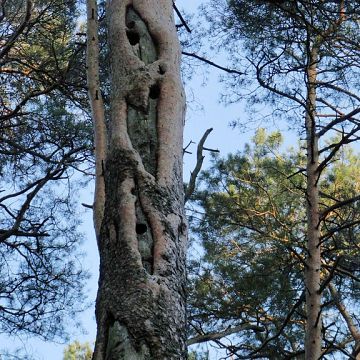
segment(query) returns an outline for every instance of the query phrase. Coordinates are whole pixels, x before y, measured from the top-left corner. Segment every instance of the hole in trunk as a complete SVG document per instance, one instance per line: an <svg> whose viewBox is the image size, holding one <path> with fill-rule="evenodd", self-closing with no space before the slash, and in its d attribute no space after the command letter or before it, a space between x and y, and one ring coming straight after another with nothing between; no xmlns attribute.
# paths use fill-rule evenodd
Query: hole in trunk
<svg viewBox="0 0 360 360"><path fill-rule="evenodd" d="M138 33L133 31L126 31L127 36L129 41L132 46L133 46L139 43L140 39L140 37Z"/></svg>
<svg viewBox="0 0 360 360"><path fill-rule="evenodd" d="M129 29L133 29L135 26L135 21L129 21L128 23L127 21L127 26Z"/></svg>
<svg viewBox="0 0 360 360"><path fill-rule="evenodd" d="M155 84L150 87L149 97L152 99L158 99L160 95L160 88L158 84Z"/></svg>
<svg viewBox="0 0 360 360"><path fill-rule="evenodd" d="M164 75L166 72L165 67L163 65L159 65L158 72L160 75Z"/></svg>
<svg viewBox="0 0 360 360"><path fill-rule="evenodd" d="M136 232L139 236L140 235L144 234L147 230L147 225L143 223L137 223L136 226Z"/></svg>

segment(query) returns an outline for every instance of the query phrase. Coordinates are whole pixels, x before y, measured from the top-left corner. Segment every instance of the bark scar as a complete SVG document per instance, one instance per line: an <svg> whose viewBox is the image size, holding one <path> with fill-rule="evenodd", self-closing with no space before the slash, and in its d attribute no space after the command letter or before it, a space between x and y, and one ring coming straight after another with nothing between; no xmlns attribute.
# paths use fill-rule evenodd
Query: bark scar
<svg viewBox="0 0 360 360"><path fill-rule="evenodd" d="M126 23L127 29L126 34L130 44L133 53L140 61L141 66L136 66L127 74L126 89L125 88L127 103L137 109L145 113L149 113L149 97L152 87L159 83L166 71L166 65L158 60L158 54L156 42L150 33L146 24L140 16L132 7L128 7L126 14Z"/></svg>
<svg viewBox="0 0 360 360"><path fill-rule="evenodd" d="M157 151L158 145L157 122L157 105L160 94L160 80L165 73L166 66L158 60L158 54L156 42L151 35L147 25L136 11L132 7L128 7L125 20L127 28L126 33L129 42L133 53L140 61L143 65L132 69L127 75L126 101L128 106L127 119L127 128L130 139L134 148L139 154L145 170L155 177L157 166ZM150 274L153 274L154 266L154 235L152 232L152 227L148 218L148 214L144 211L137 184L136 194L137 200L135 204L136 218L136 231L138 243L138 248L141 255L142 264L145 271Z"/></svg>

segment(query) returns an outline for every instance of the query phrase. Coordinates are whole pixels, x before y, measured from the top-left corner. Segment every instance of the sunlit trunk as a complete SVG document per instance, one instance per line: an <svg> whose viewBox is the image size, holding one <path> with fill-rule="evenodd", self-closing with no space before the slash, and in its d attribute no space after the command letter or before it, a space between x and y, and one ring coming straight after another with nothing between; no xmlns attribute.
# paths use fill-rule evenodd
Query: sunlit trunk
<svg viewBox="0 0 360 360"><path fill-rule="evenodd" d="M98 236L100 259L100 275L96 311L98 329L93 360L117 359L186 359L185 332L185 255L187 226L184 215L182 175L182 141L184 110L184 95L179 73L180 51L173 17L172 0L109 0L106 9L108 33L111 93L106 158L102 165L105 187L105 201ZM92 14L91 8L87 16Z"/></svg>
<svg viewBox="0 0 360 360"><path fill-rule="evenodd" d="M318 168L319 162L318 139L316 133L315 113L316 109L316 92L317 62L318 58L316 46L313 45L310 50L309 63L307 70L307 103L305 123L306 127L307 157L307 166L306 170L307 180L307 191L306 195L307 207L307 254L305 274L306 296L306 311L307 319L306 324L305 357L306 360L318 360L321 355L321 309L320 276L321 258L320 235L319 194L319 186L318 181L319 177Z"/></svg>

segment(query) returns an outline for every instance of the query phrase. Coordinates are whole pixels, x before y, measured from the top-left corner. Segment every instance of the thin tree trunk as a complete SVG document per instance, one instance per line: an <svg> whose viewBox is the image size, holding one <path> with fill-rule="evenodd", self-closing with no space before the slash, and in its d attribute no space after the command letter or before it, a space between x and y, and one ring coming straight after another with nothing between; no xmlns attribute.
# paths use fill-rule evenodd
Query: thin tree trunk
<svg viewBox="0 0 360 360"><path fill-rule="evenodd" d="M170 0L109 0L106 11L107 15L111 93L106 159L103 165L105 184L105 202L98 240L100 256L100 269L99 288L96 306L96 316L98 328L93 360L186 359L185 310L185 258L187 225L184 214L182 175L182 141L184 110L184 97L179 71L180 53Z"/></svg>
<svg viewBox="0 0 360 360"><path fill-rule="evenodd" d="M105 197L105 186L103 174L103 167L106 155L106 136L105 113L103 100L100 88L99 69L99 48L98 29L97 6L96 0L87 0L87 55L86 59L87 69L87 80L89 100L91 107L94 131L95 155L95 173L96 177L94 203L93 208L93 214L94 224L97 240L99 237L101 223L103 216Z"/></svg>
<svg viewBox="0 0 360 360"><path fill-rule="evenodd" d="M307 175L307 254L305 274L306 296L306 308L307 320L306 324L305 357L306 360L318 360L321 355L321 347L322 343L321 330L321 309L320 276L321 258L320 235L319 197L318 180L319 176L318 169L319 160L318 143L318 139L316 133L315 112L316 108L316 89L317 67L317 50L315 45L312 45L309 56L309 65L307 71L307 79L308 93L305 123L306 127L307 155L307 167L306 171Z"/></svg>

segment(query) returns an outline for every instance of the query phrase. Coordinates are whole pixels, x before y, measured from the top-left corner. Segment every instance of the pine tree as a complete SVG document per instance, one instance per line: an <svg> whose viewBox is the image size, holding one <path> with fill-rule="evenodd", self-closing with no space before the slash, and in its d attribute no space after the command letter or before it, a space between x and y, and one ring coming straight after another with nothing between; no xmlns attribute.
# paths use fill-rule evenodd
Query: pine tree
<svg viewBox="0 0 360 360"><path fill-rule="evenodd" d="M300 0L296 1L251 1L234 0L223 2L212 1L205 11L211 24L211 33L224 41L224 47L228 49L234 61L246 66L246 75L233 77L231 100L247 97L254 107L266 103L271 106L273 119L276 123L283 117L306 138L307 163L304 169L307 180L307 256L304 274L306 281L307 328L306 335L306 359L319 359L322 355L322 307L321 302L323 285L322 272L322 222L324 215L320 211L319 185L323 171L329 165L343 145L357 140L360 128L357 116L360 112L358 86L359 53L357 49L360 43L358 27L359 9L357 2ZM242 89L248 89L250 85L258 87L247 96ZM358 196L346 200L346 203L358 201ZM334 143L324 143L331 138L338 139ZM337 133L342 134L341 138L332 136ZM340 202L334 207L339 208L344 203Z"/></svg>
<svg viewBox="0 0 360 360"><path fill-rule="evenodd" d="M83 46L77 45L73 34L77 13L75 1L69 0L35 1L13 0L1 2L0 15L0 236L0 333L36 335L48 340L63 338L69 314L72 319L83 306L84 295L82 282L86 275L77 262L79 244L82 238L77 229L76 205L72 198L77 186L72 180L77 170L84 171L92 158L91 127L80 105L86 99L85 84L77 70L78 58L83 58Z"/></svg>
<svg viewBox="0 0 360 360"><path fill-rule="evenodd" d="M303 273L306 262L307 251L304 241L306 237L306 177L297 170L306 164L306 154L298 148L280 152L281 138L279 132L268 135L260 129L254 139L254 144L246 146L243 152L230 155L225 159L214 158L212 167L202 174L202 184L196 196L198 213L194 213L192 221L194 233L203 241L205 253L203 260L192 263L189 319L193 335L189 342L216 341L218 345L227 348L229 353L244 358L256 357L274 359L303 357L305 347L302 341L306 319L305 308L305 288ZM343 351L349 358L356 353L358 339L356 322L359 317L358 310L351 305L358 301L359 293L357 285L359 268L357 260L357 250L359 243L359 203L349 203L335 212L331 212L332 207L339 201L350 198L359 191L359 157L349 148L344 148L338 155L336 161L324 171L323 178L319 184L321 200L321 213L328 213L329 218L321 220L324 227L321 239L323 243L321 276L322 280L324 341L323 354ZM230 346L222 339L227 336L232 336Z"/></svg>

